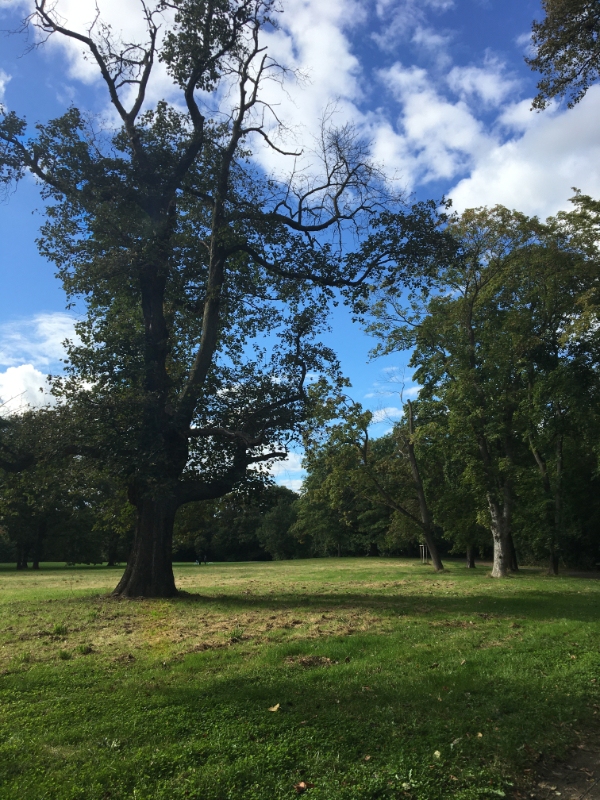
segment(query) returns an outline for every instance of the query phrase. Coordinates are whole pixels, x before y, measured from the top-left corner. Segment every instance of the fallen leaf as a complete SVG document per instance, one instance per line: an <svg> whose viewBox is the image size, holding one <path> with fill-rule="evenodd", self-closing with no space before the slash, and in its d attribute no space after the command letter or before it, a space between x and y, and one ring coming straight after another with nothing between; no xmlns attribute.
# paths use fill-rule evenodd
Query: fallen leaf
<svg viewBox="0 0 600 800"><path fill-rule="evenodd" d="M271 712L276 712L280 708L280 704L278 702L277 704L273 706L268 709Z"/></svg>
<svg viewBox="0 0 600 800"><path fill-rule="evenodd" d="M478 738L483 738L483 735L480 731L477 735Z"/></svg>
<svg viewBox="0 0 600 800"><path fill-rule="evenodd" d="M452 775L450 775L450 778L455 781L458 781L458 778Z"/></svg>
<svg viewBox="0 0 600 800"><path fill-rule="evenodd" d="M439 666L439 664L438 662L434 662L430 667L431 669L435 668Z"/></svg>
<svg viewBox="0 0 600 800"><path fill-rule="evenodd" d="M465 664L466 662L466 661L464 658L460 663L461 666Z"/></svg>
<svg viewBox="0 0 600 800"><path fill-rule="evenodd" d="M441 758L441 752L438 750L436 750L433 755L434 755L434 758L439 759Z"/></svg>
<svg viewBox="0 0 600 800"><path fill-rule="evenodd" d="M371 756L370 755L366 755L364 758L365 761L367 761L371 760Z"/></svg>

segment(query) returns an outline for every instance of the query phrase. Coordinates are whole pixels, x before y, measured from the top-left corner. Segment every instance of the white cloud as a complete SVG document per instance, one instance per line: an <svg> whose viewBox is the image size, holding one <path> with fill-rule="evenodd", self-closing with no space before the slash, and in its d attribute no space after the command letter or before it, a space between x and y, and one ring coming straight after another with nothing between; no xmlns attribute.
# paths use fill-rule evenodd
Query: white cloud
<svg viewBox="0 0 600 800"><path fill-rule="evenodd" d="M30 364L24 364L17 367L10 367L4 372L0 374L0 415L18 413L29 407L40 407L53 402L53 398L48 393L48 388L45 375Z"/></svg>
<svg viewBox="0 0 600 800"><path fill-rule="evenodd" d="M559 110L553 109L539 113L526 111L530 101L508 106L499 122L522 133L506 141L493 143L487 151L477 152L470 175L462 180L451 190L450 195L457 210L484 205L500 204L543 218L567 207L574 186L595 197L600 197L600 141L597 134L600 129L600 86L592 86L583 100L572 109Z"/></svg>
<svg viewBox="0 0 600 800"><path fill-rule="evenodd" d="M447 82L451 90L465 100L481 100L486 106L498 106L512 93L516 90L519 84L515 79L505 74L505 65L492 56L488 56L483 67L479 67L472 65L464 67L454 66L447 75Z"/></svg>
<svg viewBox="0 0 600 800"><path fill-rule="evenodd" d="M0 102L3 99L6 86L11 79L11 76L7 74L7 73L0 69Z"/></svg>
<svg viewBox="0 0 600 800"><path fill-rule="evenodd" d="M449 179L467 170L474 159L488 150L494 142L464 100L453 103L439 93L427 71L417 67L405 67L397 62L393 67L380 73L380 79L394 95L402 108L397 124L399 141L395 143L398 155L409 155L402 160L409 166L409 184L439 179ZM402 168L402 162L394 166Z"/></svg>
<svg viewBox="0 0 600 800"><path fill-rule="evenodd" d="M433 52L438 59L440 55L445 56L445 46L449 40L448 36L433 31L427 24L427 9L442 12L451 9L454 5L453 0L399 0L376 0L376 14L382 24L382 32L373 34L373 38L381 49L392 51L396 49L408 40L427 51Z"/></svg>
<svg viewBox="0 0 600 800"><path fill-rule="evenodd" d="M270 471L275 477L289 472L297 472L302 470L302 456L299 454L294 452L290 452L286 459L275 462L271 467Z"/></svg>
<svg viewBox="0 0 600 800"><path fill-rule="evenodd" d="M55 313L41 313L32 318L13 321L0 325L0 365L14 367L29 362L37 368L60 368L60 359L65 358L65 351L62 343L67 339L76 339L74 332L74 318L68 314L57 312Z"/></svg>
<svg viewBox="0 0 600 800"><path fill-rule="evenodd" d="M370 424L377 424L383 422L389 422L395 419L400 419L403 415L403 410L396 407L387 407L375 410Z"/></svg>
<svg viewBox="0 0 600 800"><path fill-rule="evenodd" d="M303 481L302 479L287 479L278 481L278 485L284 486L297 493L299 493L302 487Z"/></svg>
<svg viewBox="0 0 600 800"><path fill-rule="evenodd" d="M306 474L302 467L302 455L295 452L290 452L286 459L274 463L269 470L275 479L277 484L287 487L296 492L300 491L303 479Z"/></svg>

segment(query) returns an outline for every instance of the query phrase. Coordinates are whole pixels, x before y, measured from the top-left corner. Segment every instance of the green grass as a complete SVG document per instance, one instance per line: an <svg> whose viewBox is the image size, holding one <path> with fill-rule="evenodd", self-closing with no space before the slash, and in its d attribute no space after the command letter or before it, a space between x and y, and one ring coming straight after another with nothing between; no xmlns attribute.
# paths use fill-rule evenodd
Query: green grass
<svg viewBox="0 0 600 800"><path fill-rule="evenodd" d="M559 757L597 726L600 702L600 581L545 577L532 570L500 582L489 578L484 567L471 571L452 563L442 576L408 560L368 558L244 564L177 565L177 582L188 594L172 601L118 601L104 596L118 581L120 569L48 567L34 574L0 569L0 798L27 800L276 800L298 796L301 781L308 787L305 797L336 800L392 798L423 800L518 796L541 755Z"/></svg>

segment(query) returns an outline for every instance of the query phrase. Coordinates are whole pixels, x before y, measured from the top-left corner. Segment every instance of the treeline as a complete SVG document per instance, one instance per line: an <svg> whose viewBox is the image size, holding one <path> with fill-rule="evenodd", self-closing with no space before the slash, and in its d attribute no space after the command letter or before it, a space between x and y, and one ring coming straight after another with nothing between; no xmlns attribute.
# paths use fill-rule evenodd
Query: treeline
<svg viewBox="0 0 600 800"><path fill-rule="evenodd" d="M600 330L598 318L600 203L576 194L573 210L543 222L503 208L470 210L459 216L439 213L434 247L423 249L411 272L365 293L360 310L364 327L378 341L373 355L409 350L419 392L411 402L403 385L391 387L401 399L404 415L383 437L371 439L372 414L343 394L343 387L316 385L309 390L312 413L304 428L306 478L300 495L264 482L264 472L249 470L233 491L219 498L182 505L175 516L172 550L175 558L223 560L277 559L332 555L399 554L413 552L419 543L427 543L436 570L443 568L442 553L493 556L493 575L501 578L520 563L546 560L553 575L564 565L594 567L600 563L599 398ZM70 455L68 446L61 454L2 473L0 488L0 561L14 560L20 568L44 559L115 563L127 560L134 536L135 518L124 485L90 458ZM4 452L27 453L42 439L52 453L62 452L52 439L69 440L61 428L70 424L66 406L14 416L1 422Z"/></svg>
<svg viewBox="0 0 600 800"><path fill-rule="evenodd" d="M429 545L436 568L443 568L438 551L440 541L450 542L455 553L493 548L493 576L500 577L518 566L519 559L548 560L550 572L556 574L561 563L596 566L600 563L599 398L599 345L598 304L600 203L576 194L573 211L544 222L503 208L470 210L446 219L447 245L402 286L391 284L377 289L363 316L369 330L379 341L374 354L411 351L410 367L419 386L418 400L404 403L404 417L387 435L372 442L369 436L370 413L343 397L330 413L328 426L308 439L309 491L343 520L354 504L366 503L391 509L391 532L408 539L419 537Z"/></svg>

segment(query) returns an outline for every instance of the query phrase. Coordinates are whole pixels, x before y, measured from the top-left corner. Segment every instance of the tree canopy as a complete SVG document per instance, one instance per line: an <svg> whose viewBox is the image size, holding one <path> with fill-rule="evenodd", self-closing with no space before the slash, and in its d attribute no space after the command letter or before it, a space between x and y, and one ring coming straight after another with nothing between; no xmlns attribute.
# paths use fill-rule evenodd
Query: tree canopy
<svg viewBox="0 0 600 800"><path fill-rule="evenodd" d="M526 60L533 70L539 71L542 77L538 85L538 95L534 98L533 108L544 109L553 98L566 97L570 108L581 100L589 88L600 77L600 9L596 0L542 0L542 7L545 13L544 20L533 22L532 33L532 44L536 51L534 56Z"/></svg>
<svg viewBox="0 0 600 800"><path fill-rule="evenodd" d="M85 33L69 29L46 0L36 0L35 9L23 24L43 37L65 37L81 44L98 70L119 125L111 128L75 106L32 132L14 112L5 110L0 125L0 177L6 185L30 172L39 182L49 206L40 241L41 253L55 264L69 299L84 298L88 313L77 326L80 342L69 346L67 375L54 378L54 393L70 411L67 440L55 443L57 450L99 460L110 475L124 484L137 513L136 535L125 575L115 591L123 595L171 596L176 592L170 562L174 515L181 505L221 497L242 483L262 480L260 466L284 457L322 394L342 381L335 354L318 342L335 289L359 299L365 279L377 280L393 266L398 276L429 251L424 229L435 235L432 210L427 204L402 211L368 157L368 148L351 127L328 127L325 118L320 141L303 169L293 168L301 153L285 150L280 137L282 126L263 92L264 85L283 81L285 72L261 46L260 31L276 25L274 0L176 0L144 6L146 41L120 43L98 16ZM180 97L147 107L147 90L157 61L164 64ZM260 145L293 160L287 178L268 176L251 157ZM350 231L360 244L354 254L345 247ZM309 374L324 378L310 389L306 381Z"/></svg>

